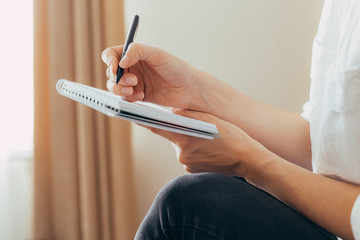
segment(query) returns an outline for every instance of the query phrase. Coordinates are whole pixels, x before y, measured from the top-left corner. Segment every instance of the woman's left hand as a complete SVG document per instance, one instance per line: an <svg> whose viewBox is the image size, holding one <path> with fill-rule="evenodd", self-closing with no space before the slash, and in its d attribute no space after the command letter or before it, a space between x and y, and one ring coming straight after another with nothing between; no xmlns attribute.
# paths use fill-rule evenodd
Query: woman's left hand
<svg viewBox="0 0 360 240"><path fill-rule="evenodd" d="M214 172L234 176L246 177L247 169L255 167L259 164L259 160L254 156L256 151L263 152L266 148L246 134L243 130L232 124L216 117L210 114L189 110L183 110L175 109L174 113L184 116L216 124L218 130L221 135L213 140L203 139L185 135L170 132L154 128L146 127L156 134L168 139L173 143L179 162L184 165L185 169L190 173L205 172Z"/></svg>

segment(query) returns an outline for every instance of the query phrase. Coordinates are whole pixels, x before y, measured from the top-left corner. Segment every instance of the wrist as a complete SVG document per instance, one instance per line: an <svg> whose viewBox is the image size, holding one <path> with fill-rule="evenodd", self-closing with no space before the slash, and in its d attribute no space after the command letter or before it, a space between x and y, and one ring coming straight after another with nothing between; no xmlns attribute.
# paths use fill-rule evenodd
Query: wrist
<svg viewBox="0 0 360 240"><path fill-rule="evenodd" d="M263 189L264 185L271 179L268 179L269 173L279 168L280 164L284 160L266 148L258 142L252 139L254 143L249 146L245 154L243 153L240 155L242 164L241 168L242 172L242 176L248 180L251 183L256 186Z"/></svg>
<svg viewBox="0 0 360 240"><path fill-rule="evenodd" d="M190 104L190 109L199 111L209 113L216 116L220 114L222 110L224 110L229 103L225 97L228 96L224 93L231 91L231 87L226 84L215 77L205 72L195 69L194 68L193 81L196 84L192 90L192 100Z"/></svg>

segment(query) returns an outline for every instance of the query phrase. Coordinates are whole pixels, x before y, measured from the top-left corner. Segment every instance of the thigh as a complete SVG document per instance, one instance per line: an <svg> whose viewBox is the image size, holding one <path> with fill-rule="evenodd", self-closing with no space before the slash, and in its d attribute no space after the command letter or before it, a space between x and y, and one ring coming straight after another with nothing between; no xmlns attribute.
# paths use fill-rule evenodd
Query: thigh
<svg viewBox="0 0 360 240"><path fill-rule="evenodd" d="M158 195L148 214L141 225L137 236L143 236L137 239L224 239L293 239L336 239L336 238L309 220L274 197L240 179L212 173L185 175L178 178L166 185Z"/></svg>

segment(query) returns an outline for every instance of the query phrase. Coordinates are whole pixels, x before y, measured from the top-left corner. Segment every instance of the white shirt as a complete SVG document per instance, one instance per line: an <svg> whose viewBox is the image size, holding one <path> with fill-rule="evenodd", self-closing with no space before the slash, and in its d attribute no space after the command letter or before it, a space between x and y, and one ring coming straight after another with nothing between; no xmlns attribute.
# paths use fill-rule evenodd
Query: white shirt
<svg viewBox="0 0 360 240"><path fill-rule="evenodd" d="M314 41L311 76L312 80L310 94L310 99L304 106L304 111L302 115L310 124L310 130L312 149L312 156L313 172L340 180L360 185L360 0L326 0L321 18L319 29ZM351 217L352 228L355 239L360 240L360 197L358 197L352 210Z"/></svg>

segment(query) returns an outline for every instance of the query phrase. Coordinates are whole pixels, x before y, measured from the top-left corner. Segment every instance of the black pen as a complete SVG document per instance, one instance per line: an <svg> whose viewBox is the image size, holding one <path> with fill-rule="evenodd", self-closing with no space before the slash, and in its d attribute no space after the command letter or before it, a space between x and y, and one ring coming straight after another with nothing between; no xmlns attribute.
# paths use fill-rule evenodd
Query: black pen
<svg viewBox="0 0 360 240"><path fill-rule="evenodd" d="M138 15L134 15L128 34L126 38L125 44L123 49L121 59L124 57L128 49L128 46L133 42L137 28L139 20L139 16ZM124 72L124 69L119 66L118 67L117 72L116 83L117 85L120 80Z"/></svg>

